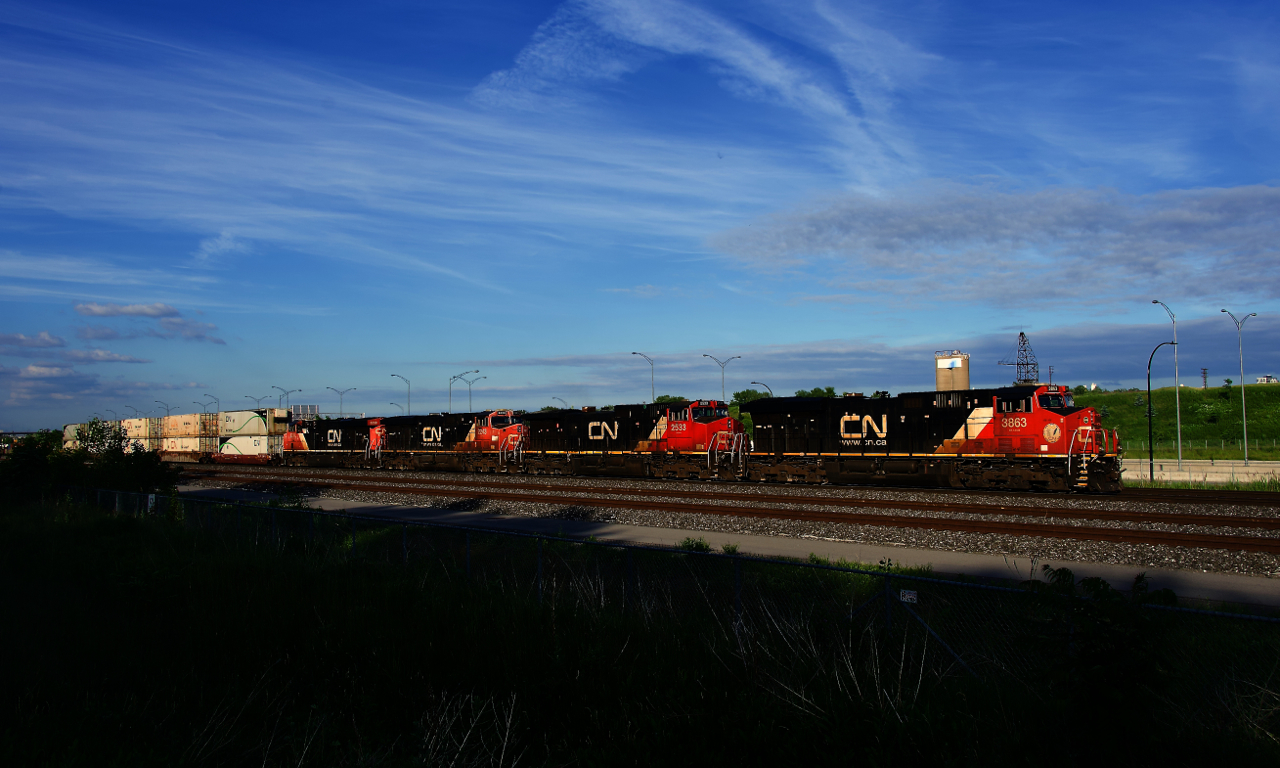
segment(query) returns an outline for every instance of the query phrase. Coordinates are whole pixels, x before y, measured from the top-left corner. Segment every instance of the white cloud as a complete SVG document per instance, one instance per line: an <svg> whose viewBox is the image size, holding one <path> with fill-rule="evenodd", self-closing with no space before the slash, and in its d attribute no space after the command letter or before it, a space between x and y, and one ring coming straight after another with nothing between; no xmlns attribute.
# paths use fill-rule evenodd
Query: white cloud
<svg viewBox="0 0 1280 768"><path fill-rule="evenodd" d="M87 303L75 305L75 310L81 315L97 317L104 317L125 316L155 318L175 317L181 315L177 309L164 303L123 305L119 304L108 304Z"/></svg>
<svg viewBox="0 0 1280 768"><path fill-rule="evenodd" d="M62 338L53 336L46 331L42 331L32 338L21 334L0 334L0 346L8 346L29 349L44 349L65 346L65 342Z"/></svg>
<svg viewBox="0 0 1280 768"><path fill-rule="evenodd" d="M1225 189L1208 188L1133 195L1106 190L1066 189L1014 192L954 185L940 185L887 196L849 195L823 201L805 209L774 215L713 237L710 244L743 263L762 270L812 270L817 280L836 291L808 300L850 302L877 295L930 298L970 304L1025 305L1070 298L1073 306L1126 303L1152 292L1165 296L1215 299L1280 297L1280 187L1258 185ZM992 290L996 286L1023 286L1018 290Z"/></svg>
<svg viewBox="0 0 1280 768"><path fill-rule="evenodd" d="M198 259L206 261L214 257L230 253L243 253L248 251L248 246L228 232L224 231L217 236L202 240L195 254Z"/></svg>
<svg viewBox="0 0 1280 768"><path fill-rule="evenodd" d="M88 350L68 350L59 355L64 359L73 363L91 363L112 362L135 363L149 363L153 361L99 349L90 349Z"/></svg>

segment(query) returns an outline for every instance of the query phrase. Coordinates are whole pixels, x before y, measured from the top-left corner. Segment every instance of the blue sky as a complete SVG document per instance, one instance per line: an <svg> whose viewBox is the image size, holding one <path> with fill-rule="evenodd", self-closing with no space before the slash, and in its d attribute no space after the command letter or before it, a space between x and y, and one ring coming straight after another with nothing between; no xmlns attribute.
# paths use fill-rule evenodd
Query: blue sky
<svg viewBox="0 0 1280 768"><path fill-rule="evenodd" d="M1010 370L997 366L1023 329L1057 382L1137 385L1151 347L1171 334L1158 297L1177 311L1183 380L1238 378L1235 327L1218 309L1260 313L1244 326L1246 377L1279 372L1280 54L1271 4L630 2L504 3L45 3L0 3L0 429L34 429L128 408L194 410L212 394L227 408L284 389L303 389L291 399L337 411L331 387L349 388L345 409L393 415L406 398L398 373L414 381L414 411L445 409L449 376L479 367L474 406L536 408L562 398L576 406L648 400L649 368L632 350L655 357L659 393L717 397L721 369L701 355L742 356L726 368L729 391L763 380L779 393L822 384L853 391L929 389L935 348L970 351L977 385L1005 383ZM1171 359L1156 374L1172 383Z"/></svg>

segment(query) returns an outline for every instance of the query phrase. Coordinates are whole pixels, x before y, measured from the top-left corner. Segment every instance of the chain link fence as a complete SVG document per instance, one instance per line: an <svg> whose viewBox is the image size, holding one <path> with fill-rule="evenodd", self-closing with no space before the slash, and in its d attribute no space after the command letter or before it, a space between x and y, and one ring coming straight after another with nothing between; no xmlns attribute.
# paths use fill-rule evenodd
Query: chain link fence
<svg viewBox="0 0 1280 768"><path fill-rule="evenodd" d="M1034 687L1053 680L1071 685L1115 686L1131 682L1177 702L1190 718L1207 709L1269 717L1280 709L1280 618L1177 607L1168 595L1120 592L1093 578L1077 581L1060 571L1015 588L935 578L888 569L868 570L837 565L536 534L184 496L170 497L91 489L67 489L66 499L120 515L166 517L203 536L216 537L230 544L360 562L413 565L431 577L508 594L549 608L636 620L657 631L677 624L699 624L729 660L759 674L800 707L806 703L798 679L830 673L879 697L918 695L923 684L950 678L1009 678Z"/></svg>

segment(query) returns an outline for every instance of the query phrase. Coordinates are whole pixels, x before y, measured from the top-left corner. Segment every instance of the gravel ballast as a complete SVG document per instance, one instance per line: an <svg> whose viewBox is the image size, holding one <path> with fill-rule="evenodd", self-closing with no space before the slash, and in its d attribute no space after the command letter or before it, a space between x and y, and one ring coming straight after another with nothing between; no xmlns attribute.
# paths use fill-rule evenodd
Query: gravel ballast
<svg viewBox="0 0 1280 768"><path fill-rule="evenodd" d="M1280 507L1237 507L1227 504L1174 504L1096 496L976 493L960 491L834 486L760 484L514 475L485 475L340 469L333 470L235 466L220 471L281 478L278 485L247 484L208 477L184 479L189 485L277 492L287 487L286 474L301 480L335 480L405 486L406 492L294 488L307 497L497 514L760 536L778 536L1005 556L1046 561L1063 560L1259 576L1280 576L1280 556L1268 553L897 527L636 509L556 503L557 491L518 491L523 494L546 495L547 503L431 495L430 487L404 482L411 478L435 479L477 488L533 483L554 486L575 497L627 499L627 494L601 494L597 489L646 489L645 499L721 506L732 503L778 510L823 508L820 498L880 500L919 503L922 509L857 507L857 513L1164 531L1276 538L1276 530L1057 517L1034 517L947 511L947 504L1007 506L1070 510L1077 514L1091 510L1135 511L1141 509L1209 515L1235 515L1280 518ZM687 498L690 490L735 494L734 500ZM752 496L797 496L797 504L753 501ZM670 496L652 496L653 490L670 491Z"/></svg>

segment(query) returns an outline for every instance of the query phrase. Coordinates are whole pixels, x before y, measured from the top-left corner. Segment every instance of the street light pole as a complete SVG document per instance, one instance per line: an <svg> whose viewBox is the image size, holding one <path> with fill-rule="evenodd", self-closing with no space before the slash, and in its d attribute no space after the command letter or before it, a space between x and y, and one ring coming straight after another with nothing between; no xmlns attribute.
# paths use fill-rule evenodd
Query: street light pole
<svg viewBox="0 0 1280 768"><path fill-rule="evenodd" d="M247 395L244 397L255 401L255 408L261 408L261 400L266 399L270 396L269 395L256 398L252 396Z"/></svg>
<svg viewBox="0 0 1280 768"><path fill-rule="evenodd" d="M449 392L448 397L449 407L449 411L451 414L451 391L452 385L456 380L461 379L465 376L472 373L479 373L478 369L463 372L450 378L449 383Z"/></svg>
<svg viewBox="0 0 1280 768"><path fill-rule="evenodd" d="M711 359L717 363L722 368L722 402L726 400L725 394L724 373L725 366L734 359L740 359L740 356L734 356L722 361L715 357L707 354L702 355Z"/></svg>
<svg viewBox="0 0 1280 768"><path fill-rule="evenodd" d="M113 414L114 420L119 421L118 413L113 410L109 409L104 409L105 412Z"/></svg>
<svg viewBox="0 0 1280 768"><path fill-rule="evenodd" d="M1238 341L1240 365L1240 381L1242 405L1242 422L1244 442L1244 464L1248 467L1247 440L1247 417L1245 399L1245 384L1243 364L1242 337L1242 327L1249 317L1257 316L1257 313L1251 313L1238 320L1235 315L1224 308L1220 312L1227 313L1236 324L1238 332Z"/></svg>
<svg viewBox="0 0 1280 768"><path fill-rule="evenodd" d="M170 416L171 411L171 407L167 404L162 401L156 400L154 401L158 403L165 407L166 411L166 417Z"/></svg>
<svg viewBox="0 0 1280 768"><path fill-rule="evenodd" d="M759 385L764 387L768 390L770 398L774 396L770 387L762 382L752 381L751 384L755 385Z"/></svg>
<svg viewBox="0 0 1280 768"><path fill-rule="evenodd" d="M654 383L654 361L645 354L637 352L632 352L631 354L640 356L650 363L651 369L651 403L656 400L656 391Z"/></svg>
<svg viewBox="0 0 1280 768"><path fill-rule="evenodd" d="M281 397L284 399L284 407L289 409L290 405L288 399L290 394L303 391L301 389L293 390L286 390L281 387L273 385L272 388L280 390L282 394L278 398L278 409L280 406Z"/></svg>
<svg viewBox="0 0 1280 768"><path fill-rule="evenodd" d="M552 395L551 399L555 399L560 401L564 405L566 410L572 409L571 407L566 401L559 397L553 396Z"/></svg>
<svg viewBox="0 0 1280 768"><path fill-rule="evenodd" d="M343 390L336 389L330 386L326 388L339 394L340 400L340 418L345 418L345 412L343 404L343 399L345 394L356 389L355 387L350 388Z"/></svg>
<svg viewBox="0 0 1280 768"><path fill-rule="evenodd" d="M388 403L397 407L401 410L403 416L405 414L405 410L404 407L396 403L392 402Z"/></svg>
<svg viewBox="0 0 1280 768"><path fill-rule="evenodd" d="M412 415L411 402L411 382L406 378L397 374L392 374L392 377L401 378L407 385L407 395L408 411L403 415Z"/></svg>
<svg viewBox="0 0 1280 768"><path fill-rule="evenodd" d="M1177 431L1178 469L1182 469L1181 427L1180 422L1180 389L1178 373L1177 335L1176 328L1176 317L1169 307L1159 300L1153 300L1152 304L1160 304L1166 311L1170 317L1173 324L1173 340L1175 359L1175 395Z"/></svg>
<svg viewBox="0 0 1280 768"><path fill-rule="evenodd" d="M216 410L220 412L220 400L208 393L204 393L204 396L210 397L214 401Z"/></svg>
<svg viewBox="0 0 1280 768"><path fill-rule="evenodd" d="M488 378L485 376L481 376L472 380L462 379L468 384L468 411L472 413L472 407L471 388L474 383L480 380Z"/></svg>
<svg viewBox="0 0 1280 768"><path fill-rule="evenodd" d="M196 401L191 401L202 408L202 413L207 413L207 407L208 403L203 403Z"/></svg>
<svg viewBox="0 0 1280 768"><path fill-rule="evenodd" d="M1147 374L1147 413L1149 438L1148 440L1149 462L1149 468L1150 480L1154 483L1154 470L1152 432L1152 417L1153 413L1151 397L1151 367L1155 352L1161 347L1167 345L1175 345L1175 353L1176 351L1176 342L1163 342L1154 348L1149 359Z"/></svg>

